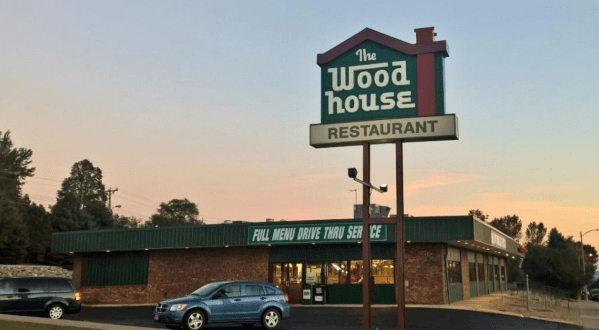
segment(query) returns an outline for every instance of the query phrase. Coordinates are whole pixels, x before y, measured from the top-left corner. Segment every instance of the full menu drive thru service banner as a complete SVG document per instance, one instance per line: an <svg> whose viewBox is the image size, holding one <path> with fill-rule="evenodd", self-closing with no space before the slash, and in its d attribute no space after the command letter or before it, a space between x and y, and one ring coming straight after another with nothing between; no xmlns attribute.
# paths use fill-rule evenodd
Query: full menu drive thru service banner
<svg viewBox="0 0 599 330"><path fill-rule="evenodd" d="M326 224L300 225L277 225L249 227L248 234L248 244L290 243L334 242L356 242L362 240L362 224L350 223L343 223L333 224L330 223ZM387 225L378 224L370 226L370 237L372 241L387 241Z"/></svg>

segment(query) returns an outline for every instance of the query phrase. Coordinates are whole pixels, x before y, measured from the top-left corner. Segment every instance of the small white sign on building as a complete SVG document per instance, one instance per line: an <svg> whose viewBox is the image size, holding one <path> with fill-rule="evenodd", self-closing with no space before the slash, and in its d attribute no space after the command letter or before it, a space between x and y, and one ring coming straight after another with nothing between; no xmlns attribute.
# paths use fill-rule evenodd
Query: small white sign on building
<svg viewBox="0 0 599 330"><path fill-rule="evenodd" d="M492 245L498 247L505 249L506 249L506 238L497 233L492 231L491 233L491 237Z"/></svg>
<svg viewBox="0 0 599 330"><path fill-rule="evenodd" d="M304 290L303 291L303 299L307 300L311 299L311 291L310 289L306 289Z"/></svg>

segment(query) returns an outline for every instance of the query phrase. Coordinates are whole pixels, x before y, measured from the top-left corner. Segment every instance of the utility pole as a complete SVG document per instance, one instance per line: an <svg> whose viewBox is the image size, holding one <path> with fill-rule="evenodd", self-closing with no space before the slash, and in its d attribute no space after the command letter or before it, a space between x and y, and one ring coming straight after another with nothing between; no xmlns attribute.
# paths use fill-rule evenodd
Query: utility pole
<svg viewBox="0 0 599 330"><path fill-rule="evenodd" d="M118 191L118 188L113 188L115 189L109 188L106 192L108 196L108 207L111 211L111 195Z"/></svg>

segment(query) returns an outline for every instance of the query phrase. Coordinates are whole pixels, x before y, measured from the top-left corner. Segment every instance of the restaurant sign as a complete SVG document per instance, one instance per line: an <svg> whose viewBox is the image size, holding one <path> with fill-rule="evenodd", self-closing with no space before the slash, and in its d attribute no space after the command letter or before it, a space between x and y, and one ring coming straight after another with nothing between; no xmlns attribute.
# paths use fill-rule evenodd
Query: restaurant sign
<svg viewBox="0 0 599 330"><path fill-rule="evenodd" d="M248 227L248 244L293 243L314 243L319 242L323 243L334 242L356 242L362 240L362 232L363 228L362 224L350 223L339 223L333 224L329 223L327 224L297 225L257 226ZM370 226L370 239L373 241L387 241L387 225L378 224Z"/></svg>
<svg viewBox="0 0 599 330"><path fill-rule="evenodd" d="M433 28L416 29L417 43L411 44L367 28L328 51L317 56L317 63L321 69L321 123L310 125L310 145L317 148L383 143L449 140L458 140L456 115L449 115L445 113L444 68L444 60L448 55L448 47L445 41L434 41Z"/></svg>

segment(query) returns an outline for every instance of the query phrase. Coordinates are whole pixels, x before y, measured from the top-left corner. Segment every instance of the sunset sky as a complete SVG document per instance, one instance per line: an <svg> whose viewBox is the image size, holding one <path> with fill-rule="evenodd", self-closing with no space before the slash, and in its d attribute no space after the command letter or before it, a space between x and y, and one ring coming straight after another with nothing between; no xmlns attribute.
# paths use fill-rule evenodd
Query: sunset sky
<svg viewBox="0 0 599 330"><path fill-rule="evenodd" d="M492 218L515 214L522 218L524 228L533 220L580 240L579 233L599 228L599 132L596 119L599 101L599 2L499 1L484 5L479 1L6 1L0 1L0 132L10 131L15 146L32 149L35 175L22 187L32 200L46 206L55 204L57 191L74 163L87 158L103 171L105 187L119 188L112 201L120 214L147 219L162 202L184 197L196 203L206 223L221 223L224 219L259 221L269 218L290 220L350 218L359 184L347 178L348 167L357 167L362 177L362 149L358 147L315 149L309 146L309 124L320 123L320 70L315 58L367 27L413 44L416 28L435 26L438 40L447 40L450 56L445 60L446 111L459 118L459 141L409 143L404 147L405 213L416 216L465 215L471 209L481 209ZM390 206L395 214L394 145L381 145L372 147L372 184L389 183L389 194L372 193L372 203ZM599 231L584 236L584 242L599 248Z"/></svg>

